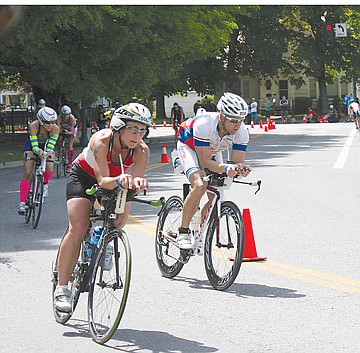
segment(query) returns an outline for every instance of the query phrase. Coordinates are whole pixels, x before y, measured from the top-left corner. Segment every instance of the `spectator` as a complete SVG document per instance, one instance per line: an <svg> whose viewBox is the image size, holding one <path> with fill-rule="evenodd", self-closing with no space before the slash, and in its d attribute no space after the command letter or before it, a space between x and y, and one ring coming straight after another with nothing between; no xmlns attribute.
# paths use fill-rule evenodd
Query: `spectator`
<svg viewBox="0 0 360 353"><path fill-rule="evenodd" d="M316 112L310 107L309 107L307 112L304 116L306 119L307 123L316 122Z"/></svg>
<svg viewBox="0 0 360 353"><path fill-rule="evenodd" d="M104 109L103 105L99 105L97 111L97 121L98 129L100 130L105 128L106 126L107 119L104 113Z"/></svg>
<svg viewBox="0 0 360 353"><path fill-rule="evenodd" d="M195 116L197 112L200 107L202 107L200 100L198 100L194 103L193 108L193 109Z"/></svg>
<svg viewBox="0 0 360 353"><path fill-rule="evenodd" d="M330 104L328 113L325 114L324 118L330 123L338 122L339 120L339 115L337 111L332 104L331 106Z"/></svg>
<svg viewBox="0 0 360 353"><path fill-rule="evenodd" d="M283 123L287 123L288 111L288 99L287 101L286 96L283 96L281 100L280 99L279 104L281 111L282 121Z"/></svg>
<svg viewBox="0 0 360 353"><path fill-rule="evenodd" d="M257 109L258 105L255 98L252 98L252 101L250 105L251 118L254 123L254 124L258 124L259 122Z"/></svg>
<svg viewBox="0 0 360 353"><path fill-rule="evenodd" d="M267 119L270 119L271 113L272 103L270 97L268 97L266 98L265 107L265 115Z"/></svg>
<svg viewBox="0 0 360 353"><path fill-rule="evenodd" d="M4 135L6 128L6 116L4 108L4 106L2 103L0 106L0 123L1 133L3 133Z"/></svg>

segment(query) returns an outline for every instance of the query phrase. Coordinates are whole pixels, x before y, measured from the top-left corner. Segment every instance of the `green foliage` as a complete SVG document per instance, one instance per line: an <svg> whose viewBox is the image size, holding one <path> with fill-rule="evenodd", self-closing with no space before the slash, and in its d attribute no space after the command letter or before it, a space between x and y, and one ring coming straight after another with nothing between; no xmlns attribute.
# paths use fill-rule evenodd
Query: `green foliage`
<svg viewBox="0 0 360 353"><path fill-rule="evenodd" d="M293 110L294 114L305 114L308 110L309 107L314 108L312 105L312 99L308 97L295 97Z"/></svg>

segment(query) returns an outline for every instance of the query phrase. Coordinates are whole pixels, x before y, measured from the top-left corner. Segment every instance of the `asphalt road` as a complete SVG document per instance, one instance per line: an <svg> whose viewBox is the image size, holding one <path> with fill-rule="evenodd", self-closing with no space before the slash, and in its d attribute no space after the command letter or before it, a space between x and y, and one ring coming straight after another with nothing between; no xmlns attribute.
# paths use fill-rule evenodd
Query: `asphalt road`
<svg viewBox="0 0 360 353"><path fill-rule="evenodd" d="M234 185L227 195L239 205L240 209L250 208L258 256L268 257L266 262L243 263L237 280L227 292L219 292L212 289L207 279L201 257L193 258L173 281L162 278L156 264L154 253L154 231L156 223L156 210L134 204L131 220L125 228L130 238L133 255L133 272L129 298L124 316L118 330L105 347L92 342L87 324L86 295L82 295L75 313L67 325L59 325L53 320L51 304L51 264L56 255L58 243L67 224L65 204L65 178L51 179L49 193L38 228L34 230L16 213L19 180L22 172L19 166L0 170L1 220L0 250L1 318L2 338L0 342L0 352L102 352L106 351L171 353L240 352L359 352L360 282L359 270L360 182L360 135L351 124L313 124L277 125L277 129L265 133L257 127L249 129L253 137L248 149L247 163L254 168L247 180L263 180L262 189L256 196L252 187ZM157 130L151 145L152 155L147 173L151 187L146 198L168 197L173 194L180 194L184 177L174 175L170 164L160 163L163 138ZM170 156L172 141L167 139L167 152Z"/></svg>

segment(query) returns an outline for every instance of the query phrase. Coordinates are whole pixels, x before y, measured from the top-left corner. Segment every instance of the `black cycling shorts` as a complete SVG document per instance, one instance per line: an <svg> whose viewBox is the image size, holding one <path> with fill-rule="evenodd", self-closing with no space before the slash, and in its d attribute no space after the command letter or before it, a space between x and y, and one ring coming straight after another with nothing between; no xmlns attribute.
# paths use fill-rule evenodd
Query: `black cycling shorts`
<svg viewBox="0 0 360 353"><path fill-rule="evenodd" d="M93 201L94 197L90 195L86 194L86 189L90 189L95 183L97 183L96 179L83 170L82 168L75 163L72 167L72 170L69 176L66 188L66 200L74 198L85 198Z"/></svg>

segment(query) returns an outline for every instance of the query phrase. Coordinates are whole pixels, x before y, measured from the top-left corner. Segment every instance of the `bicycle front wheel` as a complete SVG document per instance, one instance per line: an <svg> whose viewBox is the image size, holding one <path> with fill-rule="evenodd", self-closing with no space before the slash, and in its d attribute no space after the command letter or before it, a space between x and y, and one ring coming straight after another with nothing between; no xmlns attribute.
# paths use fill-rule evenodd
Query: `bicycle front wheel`
<svg viewBox="0 0 360 353"><path fill-rule="evenodd" d="M33 210L32 225L34 229L36 228L39 222L42 209L43 201L44 184L42 175L37 175L39 176L35 176L35 190L33 198Z"/></svg>
<svg viewBox="0 0 360 353"><path fill-rule="evenodd" d="M171 196L166 202L159 216L157 224L155 246L156 260L161 273L165 278L173 278L180 272L184 265L184 261L181 261L181 253L179 248L175 245L178 229L181 223L181 218L183 207L183 202L181 198L177 196Z"/></svg>
<svg viewBox="0 0 360 353"><path fill-rule="evenodd" d="M106 235L103 245L96 252L93 259L94 263L93 271L90 282L90 288L88 298L88 320L91 333L94 341L102 345L109 340L117 329L124 312L127 300L130 285L131 271L131 252L129 240L125 232L119 229L115 229ZM105 249L112 248L110 252Z"/></svg>
<svg viewBox="0 0 360 353"><path fill-rule="evenodd" d="M30 188L27 197L25 205L25 223L29 223L32 213L34 204L33 202L33 198L35 187L35 176L36 175L32 174L30 184Z"/></svg>
<svg viewBox="0 0 360 353"><path fill-rule="evenodd" d="M56 167L56 178L59 179L61 172L62 157L62 153L61 148L58 148L57 155L57 157L54 163Z"/></svg>
<svg viewBox="0 0 360 353"><path fill-rule="evenodd" d="M206 236L205 243L204 259L207 276L212 286L218 290L225 290L229 288L236 278L240 269L242 261L244 248L244 226L240 210L232 201L226 201L221 203L221 214L220 218L214 213L211 219Z"/></svg>

